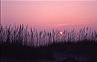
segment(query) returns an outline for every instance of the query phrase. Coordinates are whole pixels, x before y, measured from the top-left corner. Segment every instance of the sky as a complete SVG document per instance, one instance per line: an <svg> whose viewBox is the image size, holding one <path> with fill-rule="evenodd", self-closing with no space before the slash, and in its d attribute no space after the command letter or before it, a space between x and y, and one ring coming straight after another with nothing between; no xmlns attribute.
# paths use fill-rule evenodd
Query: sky
<svg viewBox="0 0 97 62"><path fill-rule="evenodd" d="M97 0L0 0L3 1L97 1Z"/></svg>
<svg viewBox="0 0 97 62"><path fill-rule="evenodd" d="M47 29L45 30L50 30L54 28L55 29L62 30L67 29L71 29L76 28L76 29L86 26L90 27L96 30L97 30L97 4L97 0L83 0L85 1L79 0L71 0L67 1L67 0L62 1L62 0L61 1L55 0L51 1L45 0L20 0L22 1L18 0L13 0L15 1L9 0L2 0L1 15L1 24L5 26L5 25L9 25L9 24L13 25L15 23L17 25L18 25L22 24L27 25L28 23L29 27L34 27L40 30Z"/></svg>

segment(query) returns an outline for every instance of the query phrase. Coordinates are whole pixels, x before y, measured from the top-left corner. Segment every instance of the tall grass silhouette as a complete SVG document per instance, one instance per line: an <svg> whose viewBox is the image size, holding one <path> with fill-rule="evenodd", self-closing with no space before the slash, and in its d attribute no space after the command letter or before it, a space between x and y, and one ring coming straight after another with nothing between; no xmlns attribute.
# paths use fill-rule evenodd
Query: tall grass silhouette
<svg viewBox="0 0 97 62"><path fill-rule="evenodd" d="M0 43L1 53L1 57L12 57L25 60L26 59L38 59L45 58L51 60L55 60L59 62L73 61L76 62L97 62L97 35L97 31L93 30L90 29L92 28L87 27L81 28L77 33L74 29L70 31L66 30L64 30L62 36L59 32L61 31L55 30L53 29L52 31L48 32L44 30L42 31L37 31L37 29L33 28L35 29L31 28L32 29L28 30L28 24L25 28L24 25L15 26L17 25L15 25L13 26L10 25L5 27L1 26L0 27ZM60 61L61 60L56 59L56 56L54 56L56 52L58 52L63 55L65 54L65 59ZM63 54L59 52L64 52ZM77 60L76 58L77 56ZM84 57L81 57L82 56ZM89 59L86 59L87 58Z"/></svg>
<svg viewBox="0 0 97 62"><path fill-rule="evenodd" d="M64 42L76 42L83 41L87 40L96 42L97 40L97 32L95 31L91 31L91 28L85 27L80 29L79 32L76 32L74 29L71 31L64 30L62 35L61 36L58 30L54 30L53 28L53 31L49 32L44 31L46 30L38 32L37 29L34 28L34 29L31 28L29 32L28 30L28 26L24 27L23 25L18 26L14 25L12 28L10 24L7 28L7 25L5 28L2 26L0 26L0 43L6 42L9 43L19 43L23 45L32 46L41 46L45 45L45 46L53 43Z"/></svg>

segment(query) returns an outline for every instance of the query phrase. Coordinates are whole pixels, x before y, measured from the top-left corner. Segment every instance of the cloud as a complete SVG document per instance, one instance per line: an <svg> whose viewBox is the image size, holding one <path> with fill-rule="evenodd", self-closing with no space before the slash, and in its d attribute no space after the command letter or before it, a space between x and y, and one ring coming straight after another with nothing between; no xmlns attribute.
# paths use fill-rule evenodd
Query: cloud
<svg viewBox="0 0 97 62"><path fill-rule="evenodd" d="M59 27L70 26L82 25L86 25L86 23L73 23L71 24L52 24L44 25L45 27L49 27L54 28Z"/></svg>
<svg viewBox="0 0 97 62"><path fill-rule="evenodd" d="M44 25L47 27L57 27L68 26L68 24L52 24L48 25Z"/></svg>

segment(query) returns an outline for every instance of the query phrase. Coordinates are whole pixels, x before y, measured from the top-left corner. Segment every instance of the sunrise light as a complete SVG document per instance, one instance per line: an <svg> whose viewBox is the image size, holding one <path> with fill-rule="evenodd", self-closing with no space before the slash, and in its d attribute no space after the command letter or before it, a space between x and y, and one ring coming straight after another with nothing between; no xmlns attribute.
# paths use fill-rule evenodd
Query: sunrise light
<svg viewBox="0 0 97 62"><path fill-rule="evenodd" d="M61 36L63 33L64 32L60 32Z"/></svg>

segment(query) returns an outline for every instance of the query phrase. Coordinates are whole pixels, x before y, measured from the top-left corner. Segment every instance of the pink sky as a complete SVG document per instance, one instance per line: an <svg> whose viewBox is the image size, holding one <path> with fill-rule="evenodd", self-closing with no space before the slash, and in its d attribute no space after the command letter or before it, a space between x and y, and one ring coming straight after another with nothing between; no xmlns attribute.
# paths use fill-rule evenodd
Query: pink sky
<svg viewBox="0 0 97 62"><path fill-rule="evenodd" d="M4 1L97 1L97 0L1 0Z"/></svg>
<svg viewBox="0 0 97 62"><path fill-rule="evenodd" d="M26 25L28 24L30 26L38 28L48 29L53 28L57 28L61 30L64 27L78 28L78 26L81 27L86 26L90 26L94 28L95 30L97 26L97 1L95 0L96 1L91 0L93 1L87 0L89 1L84 1L80 0L82 1L77 0L75 1L76 0L70 1L45 1L47 0L43 1L42 0L40 1L23 1L25 0L20 1L2 0L2 19L1 21L2 25L7 25L16 23L15 24L17 25L22 24Z"/></svg>

